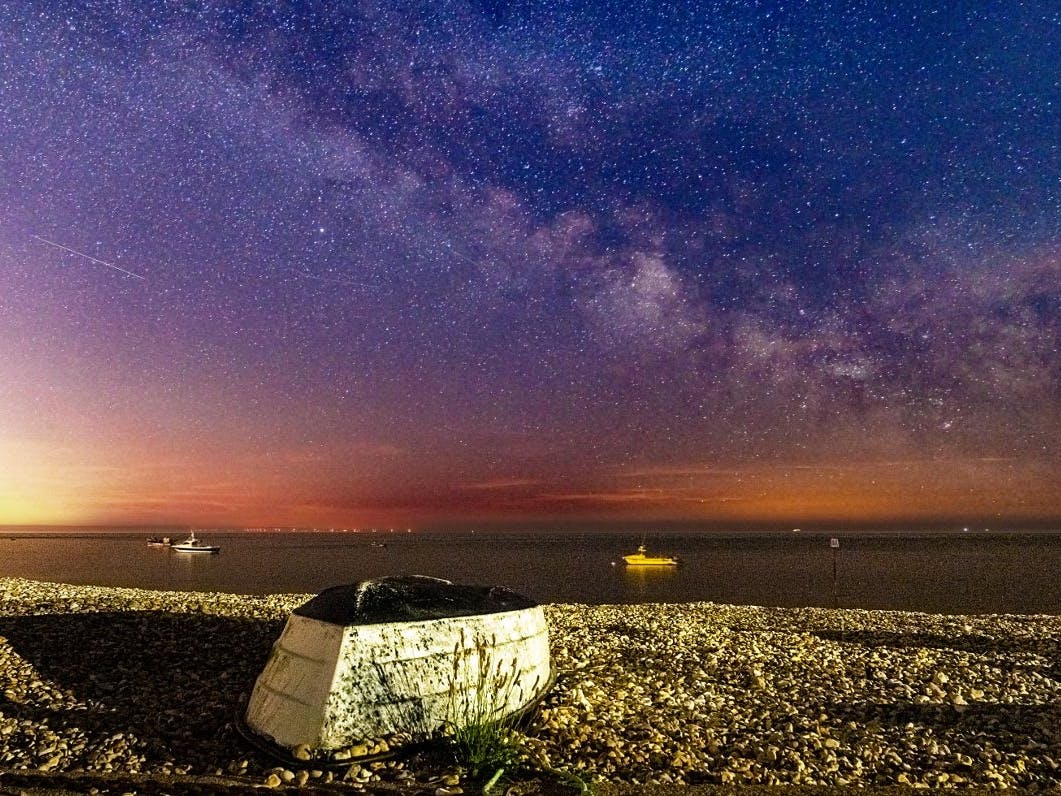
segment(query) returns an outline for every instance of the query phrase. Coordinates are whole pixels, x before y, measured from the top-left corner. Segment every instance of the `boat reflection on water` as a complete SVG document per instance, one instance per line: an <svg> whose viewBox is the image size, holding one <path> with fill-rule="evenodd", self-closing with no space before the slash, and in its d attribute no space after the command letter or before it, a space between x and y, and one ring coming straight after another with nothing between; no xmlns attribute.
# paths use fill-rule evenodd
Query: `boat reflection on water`
<svg viewBox="0 0 1061 796"><path fill-rule="evenodd" d="M656 567L635 567L627 566L621 568L623 586L628 592L640 600L649 601L666 601L677 578L677 568L660 566Z"/></svg>

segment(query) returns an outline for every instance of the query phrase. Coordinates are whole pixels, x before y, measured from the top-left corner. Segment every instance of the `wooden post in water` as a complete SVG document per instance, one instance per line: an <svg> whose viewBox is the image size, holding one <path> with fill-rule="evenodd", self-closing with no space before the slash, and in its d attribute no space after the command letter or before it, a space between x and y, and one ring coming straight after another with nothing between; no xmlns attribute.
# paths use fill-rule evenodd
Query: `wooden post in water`
<svg viewBox="0 0 1061 796"><path fill-rule="evenodd" d="M839 608L838 591L838 579L837 566L838 554L840 547L840 540L833 536L830 540L830 547L832 551L832 571L834 608Z"/></svg>

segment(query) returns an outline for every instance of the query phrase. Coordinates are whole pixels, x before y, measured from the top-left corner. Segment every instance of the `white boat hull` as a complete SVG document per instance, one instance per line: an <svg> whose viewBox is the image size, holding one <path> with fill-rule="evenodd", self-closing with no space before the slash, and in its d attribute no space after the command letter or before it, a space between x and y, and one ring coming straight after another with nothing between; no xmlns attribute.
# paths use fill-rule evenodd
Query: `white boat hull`
<svg viewBox="0 0 1061 796"><path fill-rule="evenodd" d="M171 546L173 549L179 552L186 553L215 554L220 552L220 546L206 544L196 537L193 531L188 538Z"/></svg>
<svg viewBox="0 0 1061 796"><path fill-rule="evenodd" d="M541 606L517 610L426 620L343 626L292 614L256 684L245 715L248 727L288 749L304 744L313 749L334 750L368 739L403 733L426 739L451 724L465 724L488 713L490 719L509 715L536 702L550 685L551 666L547 627ZM491 687L498 675L506 682L501 688Z"/></svg>

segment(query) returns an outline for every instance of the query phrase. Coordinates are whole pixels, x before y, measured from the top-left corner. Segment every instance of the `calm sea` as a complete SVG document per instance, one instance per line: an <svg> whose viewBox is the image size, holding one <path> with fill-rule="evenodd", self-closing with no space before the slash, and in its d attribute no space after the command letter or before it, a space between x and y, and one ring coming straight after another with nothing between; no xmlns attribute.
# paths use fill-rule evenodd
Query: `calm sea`
<svg viewBox="0 0 1061 796"><path fill-rule="evenodd" d="M952 613L1061 613L1061 534L857 535L839 536L840 549L830 548L830 537L811 534L761 535L685 535L648 537L649 550L680 555L682 566L665 570L627 569L620 556L635 549L637 537L587 534L544 535L493 534L200 532L201 537L222 547L220 555L191 555L146 546L146 534L0 535L0 575L68 583L247 593L317 592L327 587L390 574L423 574L461 582L508 586L541 602L627 603L708 601L775 606L840 606Z"/></svg>

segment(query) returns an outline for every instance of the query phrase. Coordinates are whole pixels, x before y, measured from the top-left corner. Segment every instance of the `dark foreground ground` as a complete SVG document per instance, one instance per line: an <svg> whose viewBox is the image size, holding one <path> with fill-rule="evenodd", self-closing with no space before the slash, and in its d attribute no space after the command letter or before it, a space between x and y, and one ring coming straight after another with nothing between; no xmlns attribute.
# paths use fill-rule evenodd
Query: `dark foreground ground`
<svg viewBox="0 0 1061 796"><path fill-rule="evenodd" d="M104 777L88 775L61 775L3 771L0 775L0 795L5 796L69 796L129 794L187 796L246 796L265 793L336 794L350 792L340 786L312 786L282 785L275 789L267 789L261 783L233 778L199 777ZM750 785L641 785L597 783L589 791L596 796L837 796L841 794L858 794L862 796L911 796L925 790L906 786L861 787L780 785L774 786ZM496 788L490 793L506 796L568 796L579 791L554 782L525 781ZM430 796L438 791L438 787L378 785L358 791L373 796ZM993 789L968 788L960 791L963 796L981 796L999 793ZM461 790L467 794L481 793L478 788L466 787ZM1008 792L1021 793L1022 788Z"/></svg>

